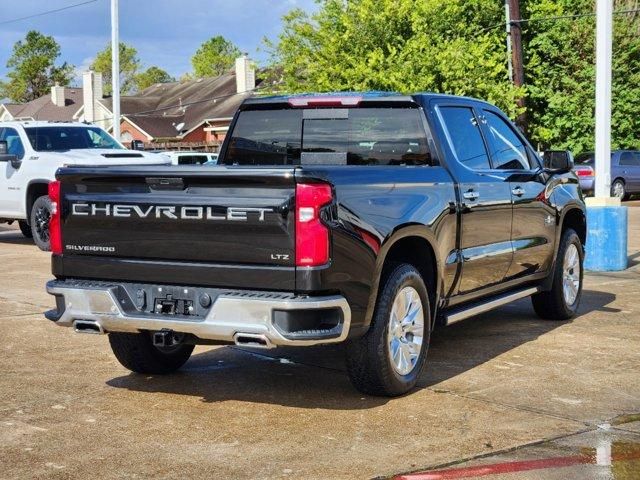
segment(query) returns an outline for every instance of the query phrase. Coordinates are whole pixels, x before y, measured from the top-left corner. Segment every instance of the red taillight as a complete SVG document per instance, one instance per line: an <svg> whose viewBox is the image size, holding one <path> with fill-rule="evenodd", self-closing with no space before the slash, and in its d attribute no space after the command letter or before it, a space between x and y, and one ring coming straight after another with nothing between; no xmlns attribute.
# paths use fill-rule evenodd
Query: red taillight
<svg viewBox="0 0 640 480"><path fill-rule="evenodd" d="M62 241L61 224L60 201L60 181L54 181L49 183L48 188L48 195L52 203L52 208L49 226L50 242L50 246L52 254L62 254Z"/></svg>
<svg viewBox="0 0 640 480"><path fill-rule="evenodd" d="M296 266L317 266L326 264L329 260L329 229L320 221L320 212L321 208L332 201L332 190L328 184L296 184Z"/></svg>
<svg viewBox="0 0 640 480"><path fill-rule="evenodd" d="M589 177L594 176L594 171L590 168L580 168L575 170L576 174L580 177Z"/></svg>

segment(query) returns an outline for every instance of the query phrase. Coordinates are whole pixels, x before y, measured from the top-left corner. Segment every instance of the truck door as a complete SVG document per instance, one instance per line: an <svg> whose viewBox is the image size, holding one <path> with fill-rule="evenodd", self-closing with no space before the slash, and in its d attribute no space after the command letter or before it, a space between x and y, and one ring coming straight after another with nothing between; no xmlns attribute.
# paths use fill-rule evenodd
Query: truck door
<svg viewBox="0 0 640 480"><path fill-rule="evenodd" d="M497 111L484 108L481 112L481 120L489 148L493 169L506 175L509 182L513 206L513 214L511 238L514 254L513 261L506 275L506 281L541 272L546 272L550 268L553 257L556 227L556 215L547 195L546 184L539 169L539 164L532 149L516 129Z"/></svg>
<svg viewBox="0 0 640 480"><path fill-rule="evenodd" d="M471 105L467 106L442 104L438 106L438 112L449 148L457 161L455 165L449 165L459 185L460 191L461 228L460 253L462 267L458 293L465 294L497 284L503 281L512 260L511 234L512 212L510 185L505 172L491 169L488 153L481 132L479 120Z"/></svg>
<svg viewBox="0 0 640 480"><path fill-rule="evenodd" d="M23 216L23 202L25 201L26 189L26 181L21 181L20 169L15 169L10 162L0 162L0 217L7 218L19 218ZM9 154L17 155L18 159L23 160L25 155L25 148L16 129L8 128L0 128L0 140L7 141Z"/></svg>

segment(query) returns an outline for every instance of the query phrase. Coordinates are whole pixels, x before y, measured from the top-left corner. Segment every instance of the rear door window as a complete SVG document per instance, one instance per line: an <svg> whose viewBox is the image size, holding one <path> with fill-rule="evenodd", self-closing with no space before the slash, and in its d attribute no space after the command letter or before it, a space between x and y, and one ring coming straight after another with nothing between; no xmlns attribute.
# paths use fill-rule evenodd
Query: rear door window
<svg viewBox="0 0 640 480"><path fill-rule="evenodd" d="M431 160L422 111L416 108L327 108L323 109L291 109L244 111L240 113L231 137L224 164L244 165L431 165Z"/></svg>
<svg viewBox="0 0 640 480"><path fill-rule="evenodd" d="M620 161L619 166L640 166L640 154L633 152L623 152L620 157Z"/></svg>
<svg viewBox="0 0 640 480"><path fill-rule="evenodd" d="M468 168L473 169L489 169L490 165L484 141L481 134L478 120L475 116L473 110L469 107L449 107L445 106L439 108L449 143L457 160Z"/></svg>

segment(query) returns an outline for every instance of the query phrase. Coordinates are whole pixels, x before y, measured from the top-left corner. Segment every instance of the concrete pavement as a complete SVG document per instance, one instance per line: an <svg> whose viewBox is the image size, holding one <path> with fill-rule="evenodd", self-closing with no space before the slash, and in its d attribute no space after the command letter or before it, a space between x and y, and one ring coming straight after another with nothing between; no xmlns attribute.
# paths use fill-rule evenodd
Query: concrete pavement
<svg viewBox="0 0 640 480"><path fill-rule="evenodd" d="M628 444L632 452L640 442L640 428L632 415L640 412L640 306L640 209L630 209L630 256L633 266L624 273L588 274L579 317L566 324L537 320L528 299L434 333L428 367L416 391L399 399L366 398L352 389L342 365L340 348L293 349L255 352L234 347L199 347L181 373L164 377L132 375L115 361L105 336L79 335L51 324L41 314L54 303L44 291L44 283L49 277L49 256L39 251L13 228L0 226L0 478L287 478L326 479L389 477L406 472L440 470L548 458L596 450L599 439ZM634 478L640 464L631 459L614 462L632 473L608 473L595 464L486 476L490 478Z"/></svg>

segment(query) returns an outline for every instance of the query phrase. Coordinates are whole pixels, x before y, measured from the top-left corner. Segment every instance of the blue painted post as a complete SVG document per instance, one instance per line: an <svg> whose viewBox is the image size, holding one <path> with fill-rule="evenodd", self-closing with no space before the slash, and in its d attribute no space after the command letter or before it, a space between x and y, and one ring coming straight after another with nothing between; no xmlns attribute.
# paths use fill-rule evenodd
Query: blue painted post
<svg viewBox="0 0 640 480"><path fill-rule="evenodd" d="M597 272L608 271L619 271L627 269L627 225L628 211L627 207L617 206L587 206L587 233L585 259L584 266L585 270Z"/></svg>

